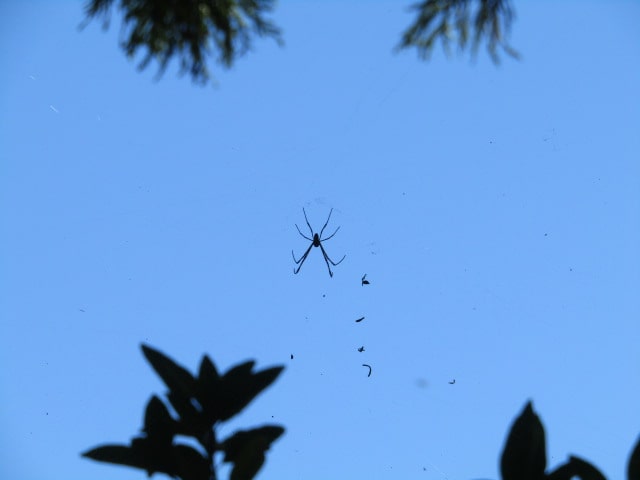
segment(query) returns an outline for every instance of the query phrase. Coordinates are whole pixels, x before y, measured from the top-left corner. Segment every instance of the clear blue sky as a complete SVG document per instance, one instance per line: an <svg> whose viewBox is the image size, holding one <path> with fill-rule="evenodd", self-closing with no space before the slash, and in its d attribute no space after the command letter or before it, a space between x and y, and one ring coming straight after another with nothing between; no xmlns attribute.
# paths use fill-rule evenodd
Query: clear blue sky
<svg viewBox="0 0 640 480"><path fill-rule="evenodd" d="M493 66L483 49L474 64L465 56L446 59L439 49L428 64L411 52L391 52L412 18L403 2L281 2L272 18L284 31L285 48L264 39L228 73L214 68L218 87L199 88L170 68L159 82L154 65L140 74L118 47L119 15L106 33L96 21L81 32L82 2L10 2L0 5L0 477L16 479L144 479L144 472L80 459L80 452L102 443L126 443L140 429L145 401L165 388L141 355L139 344L146 341L192 370L207 352L222 370L251 357L262 367L287 365L278 381L224 429L223 434L273 421L288 429L270 452L261 479L498 479L498 459L511 422L530 398L546 426L551 468L573 453L591 461L611 479L622 478L629 452L640 434L640 43L638 2L517 2L511 43L524 57ZM335 260L347 254L331 279L316 248L296 276L290 250L299 255L309 246L293 225L304 227L303 206L316 229L334 208L329 228L342 227L324 246ZM374 367L370 378L362 362ZM364 273L372 284L360 286Z"/></svg>

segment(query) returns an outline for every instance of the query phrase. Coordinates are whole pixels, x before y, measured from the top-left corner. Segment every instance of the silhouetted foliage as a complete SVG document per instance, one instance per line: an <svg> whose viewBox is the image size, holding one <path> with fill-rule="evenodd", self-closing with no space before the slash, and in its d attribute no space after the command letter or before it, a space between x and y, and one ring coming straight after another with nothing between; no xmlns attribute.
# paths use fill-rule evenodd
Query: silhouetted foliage
<svg viewBox="0 0 640 480"><path fill-rule="evenodd" d="M576 477L580 478L582 480L606 480L603 474L596 468L588 462L577 457L570 455L568 462L562 465L545 477L549 480L569 480Z"/></svg>
<svg viewBox="0 0 640 480"><path fill-rule="evenodd" d="M239 431L223 442L222 449L225 453L224 462L233 463L233 468L230 479L237 480L252 479L261 467L265 459L264 454L272 442L276 440L282 433L282 427L266 426L246 431Z"/></svg>
<svg viewBox="0 0 640 480"><path fill-rule="evenodd" d="M284 367L275 367L253 373L254 361L245 362L234 367L221 376L208 356L203 356L197 377L160 352L142 344L144 355L169 389L167 398L179 418L173 418L167 407L160 398L154 395L147 404L141 436L134 437L129 445L103 445L85 452L83 456L94 460L129 466L145 470L149 476L157 472L184 480L210 480L216 478L214 455L219 452L225 455L223 461L232 464L231 480L251 480L264 463L265 453L284 430L280 425L267 425L254 429L238 431L222 442L217 441L216 428L220 422L228 420L238 413L277 378ZM193 438L203 447L202 452L185 444L175 443L175 435L185 435Z"/></svg>
<svg viewBox="0 0 640 480"><path fill-rule="evenodd" d="M173 417L166 404L154 394L146 405L142 434L133 438L129 445L103 445L84 452L82 456L95 460L143 469L150 476L155 473L162 473L183 480L216 480L214 457L216 453L223 454L223 462L231 464L230 480L252 480L264 464L266 451L285 431L280 425L269 425L237 431L221 442L217 442L216 427L236 415L277 378L284 367L275 367L253 372L254 361L240 363L221 376L208 356L203 357L196 377L162 353L146 345L141 345L144 355L168 388L167 398L178 418ZM569 455L567 462L547 473L546 442L544 426L529 400L521 413L514 421L507 438L500 461L501 480L605 480L604 475L592 464L574 455ZM640 480L640 438L629 456L627 480ZM194 438L202 449L175 442L177 434Z"/></svg>
<svg viewBox="0 0 640 480"><path fill-rule="evenodd" d="M475 2L468 0L425 0L412 6L412 10L417 10L417 17L414 23L403 33L401 41L397 48L402 49L410 47L415 47L422 58L429 58L437 40L440 40L446 53L450 54L450 42L456 40L460 49L465 49L469 43L471 37L472 52L475 56L483 38L487 38L487 49L494 62L499 64L498 46L511 56L518 59L519 54L512 48L506 42L514 16L509 0L482 0ZM473 15L472 3L480 3Z"/></svg>
<svg viewBox="0 0 640 480"><path fill-rule="evenodd" d="M211 77L206 64L206 56L213 53L216 61L229 68L236 59L250 49L254 35L271 37L281 44L280 30L264 16L273 9L274 0L120 0L120 7L124 15L123 36L128 37L120 42L127 55L132 58L140 48L146 47L146 56L138 67L143 70L153 58L159 61L161 75L172 57L179 56L182 72L189 71L193 81L205 84ZM85 9L87 18L85 24L95 17L102 17L104 28L108 27L111 6L114 0L90 0Z"/></svg>
<svg viewBox="0 0 640 480"><path fill-rule="evenodd" d="M629 461L627 470L628 480L640 480L640 437L636 444L634 449L631 454Z"/></svg>
<svg viewBox="0 0 640 480"><path fill-rule="evenodd" d="M211 79L206 56L213 55L215 61L230 68L237 58L250 50L254 36L270 37L282 44L281 30L265 17L273 8L276 0L120 0L119 5L124 17L121 45L128 57L133 57L142 47L147 53L138 68L144 69L153 58L159 62L161 76L172 57L179 57L182 73L188 71L193 81L204 84ZM495 62L499 61L498 46L515 58L518 53L505 42L514 16L508 0L426 0L411 7L417 14L416 20L403 34L398 49L416 48L422 58L428 58L438 38L449 52L451 40L456 38L460 49L466 48L469 38L473 36L472 47L474 54L485 36L489 53ZM89 0L85 8L86 16L85 25L95 17L101 17L105 28L109 26L110 10L115 0ZM472 6L478 4L474 16Z"/></svg>
<svg viewBox="0 0 640 480"><path fill-rule="evenodd" d="M528 402L520 415L516 418L506 441L501 460L501 474L502 480L569 480L577 478L581 480L605 480L604 475L590 463L578 457L570 455L568 461L549 473L545 473L546 467L546 445L544 428L538 416L534 411L531 402ZM628 467L628 480L640 480L640 440L631 455Z"/></svg>
<svg viewBox="0 0 640 480"><path fill-rule="evenodd" d="M544 428L538 416L534 412L530 401L519 417L515 420L508 437L501 460L501 474L503 480L537 480L543 478L546 465L546 449Z"/></svg>

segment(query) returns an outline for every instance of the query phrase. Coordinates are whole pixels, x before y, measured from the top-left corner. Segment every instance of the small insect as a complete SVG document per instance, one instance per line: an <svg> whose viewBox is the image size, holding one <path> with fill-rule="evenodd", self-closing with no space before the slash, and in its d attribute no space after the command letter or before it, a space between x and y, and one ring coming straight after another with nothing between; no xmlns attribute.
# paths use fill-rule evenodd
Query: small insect
<svg viewBox="0 0 640 480"><path fill-rule="evenodd" d="M367 367L369 368L369 372L367 376L370 377L372 372L372 367L370 365L366 364L362 364L362 366Z"/></svg>
<svg viewBox="0 0 640 480"><path fill-rule="evenodd" d="M364 352L365 348L364 350L364 346L362 346L357 349L359 353L360 351L361 353Z"/></svg>
<svg viewBox="0 0 640 480"><path fill-rule="evenodd" d="M362 286L367 285L371 284L370 283L366 278L367 274L364 274L361 280L361 284Z"/></svg>
<svg viewBox="0 0 640 480"><path fill-rule="evenodd" d="M364 316L360 318L355 320L356 323L358 323L365 319L365 317Z"/></svg>
<svg viewBox="0 0 640 480"><path fill-rule="evenodd" d="M331 239L336 234L340 227L339 227L329 236L325 238L321 238L324 231L329 222L333 208L331 209L327 220L319 233L314 233L306 215L306 212L303 207L303 213L307 224L310 230L312 238L308 237L301 232L297 224L295 224L296 228L301 236L312 242L300 259L296 259L292 249L292 254L294 261L298 266L294 270L294 274L298 273L307 257L313 247L320 247L331 278L333 275L330 265L336 266L342 262L347 255L343 256L341 260L337 262L332 261L324 249L321 242Z"/></svg>

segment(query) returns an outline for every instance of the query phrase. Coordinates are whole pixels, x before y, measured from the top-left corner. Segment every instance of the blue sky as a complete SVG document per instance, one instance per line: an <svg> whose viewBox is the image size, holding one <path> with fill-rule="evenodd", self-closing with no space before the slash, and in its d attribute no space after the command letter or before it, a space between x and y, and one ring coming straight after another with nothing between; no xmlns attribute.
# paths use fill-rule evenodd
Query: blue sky
<svg viewBox="0 0 640 480"><path fill-rule="evenodd" d="M286 426L286 434L274 444L259 478L495 479L507 428L530 398L546 427L550 468L574 454L590 460L610 478L622 478L628 455L640 432L640 295L640 39L638 2L517 2L511 43L524 57L494 66L482 50L476 63L466 56L446 58L438 48L430 62L420 62L414 53L392 51L412 17L402 2L281 2L272 18L284 31L284 49L265 39L228 72L214 67L217 87L198 88L171 68L156 82L154 65L140 74L118 47L118 15L106 33L96 21L80 32L82 2L3 2L0 11L1 64L0 115L0 470L6 479L143 479L144 472L82 460L78 453L102 443L126 443L140 429L145 401L165 389L139 351L141 341L157 347L193 371L206 352L222 370L251 357L261 367L287 365L280 379L222 432L273 422ZM300 256L309 245L293 226L304 228L303 206L316 230L334 208L327 231L342 227L324 246L334 261L347 254L331 279L316 248L296 276L290 250ZM373 366L371 378L361 363Z"/></svg>

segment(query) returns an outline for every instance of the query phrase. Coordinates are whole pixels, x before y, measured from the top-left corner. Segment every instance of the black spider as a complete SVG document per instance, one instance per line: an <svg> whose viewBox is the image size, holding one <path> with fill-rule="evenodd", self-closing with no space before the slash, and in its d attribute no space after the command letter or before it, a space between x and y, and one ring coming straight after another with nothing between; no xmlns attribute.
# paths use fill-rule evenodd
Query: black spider
<svg viewBox="0 0 640 480"><path fill-rule="evenodd" d="M299 272L302 265L313 247L320 247L331 277L334 276L329 264L336 266L342 262L347 255L343 256L341 260L337 262L332 261L324 249L321 242L331 239L336 234L340 227L339 227L329 236L325 238L321 238L324 231L331 217L332 208L327 219L319 234L314 232L306 216L306 212L303 207L303 213L307 224L311 232L312 238L308 237L301 232L297 224L295 224L296 228L301 236L312 242L300 259L296 259L292 249L292 254L294 261L298 266L294 270L294 275Z"/></svg>

